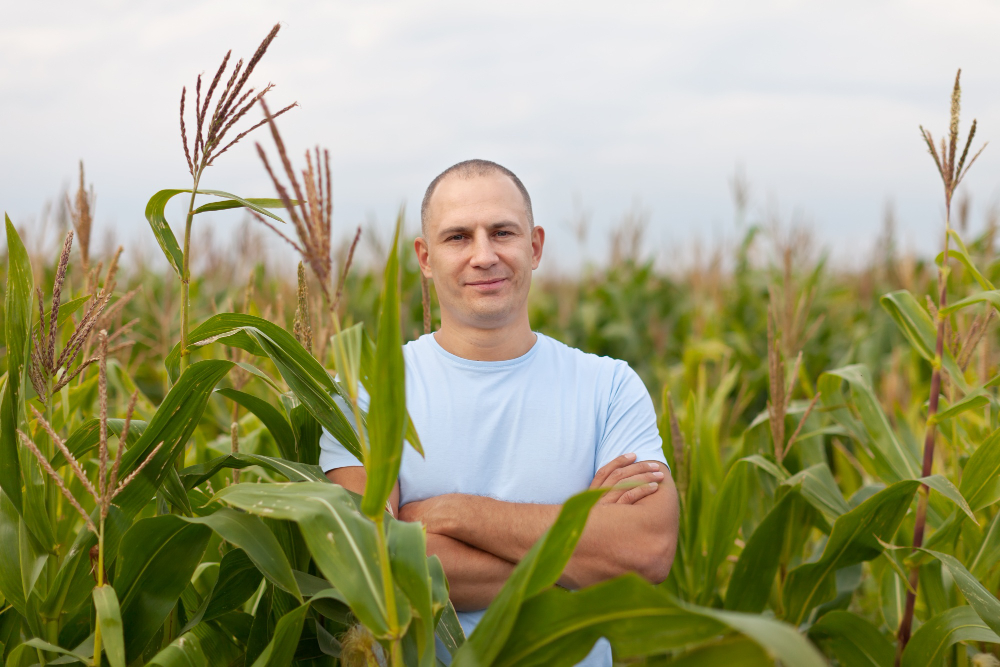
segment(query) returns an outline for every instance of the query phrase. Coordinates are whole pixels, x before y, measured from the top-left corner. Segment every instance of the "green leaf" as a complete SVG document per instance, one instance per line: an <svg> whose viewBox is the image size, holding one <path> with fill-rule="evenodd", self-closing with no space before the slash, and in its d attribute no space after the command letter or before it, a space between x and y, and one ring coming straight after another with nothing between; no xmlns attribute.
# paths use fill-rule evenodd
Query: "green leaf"
<svg viewBox="0 0 1000 667"><path fill-rule="evenodd" d="M977 579L985 579L989 572L1000 560L1000 511L994 515L987 529L978 549L969 566L970 570Z"/></svg>
<svg viewBox="0 0 1000 667"><path fill-rule="evenodd" d="M920 550L938 559L951 575L969 604L977 614L995 633L1000 634L1000 600L992 593L953 556L939 552L921 548Z"/></svg>
<svg viewBox="0 0 1000 667"><path fill-rule="evenodd" d="M122 619L117 596L113 588L107 584L93 588L93 598L97 619L100 629L105 652L111 667L125 667L126 663Z"/></svg>
<svg viewBox="0 0 1000 667"><path fill-rule="evenodd" d="M901 667L935 667L941 663L948 650L953 644L963 641L975 641L1000 643L1000 637L983 622L970 606L954 607L928 620L915 631L903 651L901 662Z"/></svg>
<svg viewBox="0 0 1000 667"><path fill-rule="evenodd" d="M406 416L405 375L399 316L399 281L398 254L399 238L403 217L401 212L397 219L395 234L385 270L376 346L372 395L367 424L370 438L368 456L363 459L366 469L366 482L361 508L365 515L373 518L382 513L398 477L402 454Z"/></svg>
<svg viewBox="0 0 1000 667"><path fill-rule="evenodd" d="M714 517L707 534L707 555L704 560L702 602L708 602L707 598L715 592L718 568L732 549L741 524L745 515L746 497L748 491L747 470L749 464L741 459L733 465L727 474L719 491L714 498L710 516Z"/></svg>
<svg viewBox="0 0 1000 667"><path fill-rule="evenodd" d="M1000 428L989 435L987 439L976 448L964 467L961 482L959 488L961 494L967 501L972 511L976 512L995 503L1000 500Z"/></svg>
<svg viewBox="0 0 1000 667"><path fill-rule="evenodd" d="M271 530L256 516L226 508L222 508L204 517L185 517L184 520L190 523L208 526L226 541L242 549L258 568L271 582L291 594L301 603L302 597L286 555Z"/></svg>
<svg viewBox="0 0 1000 667"><path fill-rule="evenodd" d="M216 494L216 499L254 514L297 522L307 546L320 572L344 597L359 620L378 637L384 637L389 633L379 567L375 525L358 512L354 501L346 490L337 485L317 482L302 482L293 484L241 484L229 486Z"/></svg>
<svg viewBox="0 0 1000 667"><path fill-rule="evenodd" d="M977 293L948 305L942 312L947 315L951 314L971 305L986 302L992 305L995 309L1000 310L1000 290L990 289L990 290Z"/></svg>
<svg viewBox="0 0 1000 667"><path fill-rule="evenodd" d="M955 403L949 406L944 410L936 414L931 421L935 424L939 424L947 420L955 417L967 411L981 408L989 404L992 400L991 394L980 388L971 392Z"/></svg>
<svg viewBox="0 0 1000 667"><path fill-rule="evenodd" d="M0 490L0 593L14 608L21 616L28 617L27 600L23 587L21 560L20 535L19 526L21 519L13 503L4 492Z"/></svg>
<svg viewBox="0 0 1000 667"><path fill-rule="evenodd" d="M232 630L224 627L221 622L217 624L202 623L187 631L182 633L169 645L155 655L147 664L162 667L219 667L228 665L241 664L243 651L239 645L235 643Z"/></svg>
<svg viewBox="0 0 1000 667"><path fill-rule="evenodd" d="M607 637L611 642L617 658L622 660L660 653L710 639L725 632L725 623L682 608L664 591L653 586L633 573L573 592L556 587L526 600L517 615L516 620L494 661L477 663L496 666L575 665L588 654L599 637ZM465 646L477 640L478 625ZM470 652L464 647L456 657L464 658Z"/></svg>
<svg viewBox="0 0 1000 667"><path fill-rule="evenodd" d="M79 460L88 452L98 445L100 437L100 420L95 418L84 421L70 436L65 443L69 451ZM130 424L128 436L127 448L134 446L147 426L145 421L133 419ZM109 435L120 436L124 425L124 419L108 418L107 423ZM68 463L61 451L57 451L50 461L53 468L58 469Z"/></svg>
<svg viewBox="0 0 1000 667"><path fill-rule="evenodd" d="M785 535L786 528L795 503L800 503L802 498L796 493L787 493L771 510L749 537L735 565L726 591L725 608L730 610L757 613L763 612L769 597L774 579L780 564L780 556L786 540Z"/></svg>
<svg viewBox="0 0 1000 667"><path fill-rule="evenodd" d="M507 642L523 602L556 583L577 544L591 509L603 493L602 488L575 494L564 503L555 522L520 561L483 616L470 637L453 657L454 666L491 664Z"/></svg>
<svg viewBox="0 0 1000 667"><path fill-rule="evenodd" d="M435 617L432 598L432 581L426 553L426 542L423 526L419 523L410 523L399 521L391 521L387 526L387 536L393 580L402 589L413 608L414 614L411 625L415 637L420 667L435 667Z"/></svg>
<svg viewBox="0 0 1000 667"><path fill-rule="evenodd" d="M220 564L219 573L206 607L202 620L211 620L238 608L255 593L263 576L243 549L235 549L225 554Z"/></svg>
<svg viewBox="0 0 1000 667"><path fill-rule="evenodd" d="M137 521L125 534L119 548L119 563L113 586L121 605L127 660L130 663L139 657L173 608L200 561L211 534L209 527L187 523L180 516L164 515Z"/></svg>
<svg viewBox="0 0 1000 667"><path fill-rule="evenodd" d="M891 539L907 511L920 482L916 480L903 480L879 492L839 518L834 525L819 561L802 565L792 570L785 581L784 598L787 620L796 626L800 625L813 607L833 598L836 592L834 577L836 570L878 557L883 550L879 540L886 541Z"/></svg>
<svg viewBox="0 0 1000 667"><path fill-rule="evenodd" d="M191 192L190 190L178 189L167 189L155 193L146 204L145 216L166 258L178 276L182 276L183 254L173 233L165 217L165 208L170 199L178 194Z"/></svg>
<svg viewBox="0 0 1000 667"><path fill-rule="evenodd" d="M283 200L270 198L248 198L244 199L236 198L226 200L206 203L196 208L193 213L198 214L208 212L226 210L247 207L247 203L252 204L251 208L259 207L259 209L274 208L284 208ZM206 191L198 191L202 194L213 194L212 192Z"/></svg>
<svg viewBox="0 0 1000 667"><path fill-rule="evenodd" d="M753 640L759 645L773 658L779 660L784 664L799 667L826 667L827 662L817 650L791 626L766 616L719 610L705 607L687 607L702 615L719 621Z"/></svg>
<svg viewBox="0 0 1000 667"><path fill-rule="evenodd" d="M349 400L357 400L361 379L361 363L363 339L363 323L360 322L332 336L330 344L333 350L334 362L338 375L338 379L347 392Z"/></svg>
<svg viewBox="0 0 1000 667"><path fill-rule="evenodd" d="M892 667L895 651L893 644L870 622L854 613L841 610L834 610L823 615L809 630L809 637L821 645L825 645L842 664L854 667Z"/></svg>
<svg viewBox="0 0 1000 667"><path fill-rule="evenodd" d="M7 280L3 314L7 369L7 379L0 397L0 487L18 513L22 513L22 485L20 473L20 461L16 430L23 421L24 407L23 398L30 343L32 291L33 280L30 262L27 252L9 217L5 216L7 247Z"/></svg>
<svg viewBox="0 0 1000 667"><path fill-rule="evenodd" d="M908 290L900 290L881 296L880 303L884 308L916 351L926 360L932 363L935 358L937 327L926 310ZM965 393L969 390L964 376L949 348L945 345L942 365L953 382Z"/></svg>
<svg viewBox="0 0 1000 667"><path fill-rule="evenodd" d="M259 657L253 663L253 667L284 667L291 664L302 630L308 605L301 605L283 615L276 625L273 637Z"/></svg>
<svg viewBox="0 0 1000 667"><path fill-rule="evenodd" d="M645 664L650 665L669 665L669 667L714 667L718 665L724 665L728 667L773 667L775 663L757 644L748 638L737 636L730 636L713 642L702 644L676 657L659 661L654 658Z"/></svg>
<svg viewBox="0 0 1000 667"><path fill-rule="evenodd" d="M818 384L822 402L838 422L847 428L853 437L870 448L881 475L886 481L895 482L919 477L921 469L916 454L901 441L883 411L870 383L870 373L864 365L852 365L821 374ZM851 399L861 416L863 428L856 421L845 406L847 402L841 390L842 381L847 381L851 391Z"/></svg>
<svg viewBox="0 0 1000 667"><path fill-rule="evenodd" d="M233 468L240 469L256 465L286 477L289 481L296 482L311 481L329 483L319 467L261 455L239 453L224 455L201 464L197 464L183 469L180 473L181 480L185 488L190 490L206 481L223 469Z"/></svg>
<svg viewBox="0 0 1000 667"><path fill-rule="evenodd" d="M216 392L240 405L256 416L261 421L271 434L275 441L283 458L293 461L297 460L295 449L295 438L290 425L281 412L270 403L252 395L230 388L220 388Z"/></svg>
<svg viewBox="0 0 1000 667"><path fill-rule="evenodd" d="M832 523L842 515L848 512L850 508L838 486L828 465L822 462L803 470L784 481L781 485L798 488L803 498L822 514L825 519Z"/></svg>
<svg viewBox="0 0 1000 667"><path fill-rule="evenodd" d="M966 246L956 231L952 229L948 231L948 236L955 241L957 247L949 249L949 259L956 259L965 266L976 282L985 290L993 290L995 286L987 279L986 279L976 267L969 254ZM944 253L940 252L934 260L940 267L944 260Z"/></svg>
<svg viewBox="0 0 1000 667"><path fill-rule="evenodd" d="M950 500L977 525L980 525L966 500L952 482L942 475L938 475L929 476L921 479L922 482Z"/></svg>
<svg viewBox="0 0 1000 667"><path fill-rule="evenodd" d="M334 382L322 365L289 333L279 326L259 317L232 313L221 313L210 318L191 332L189 345L194 346L216 342L239 348L258 356L267 356L276 366L282 377L299 400L334 437L361 460L362 456L356 433L332 397L335 390ZM163 360L169 375L175 378L179 370L180 348L178 343Z"/></svg>

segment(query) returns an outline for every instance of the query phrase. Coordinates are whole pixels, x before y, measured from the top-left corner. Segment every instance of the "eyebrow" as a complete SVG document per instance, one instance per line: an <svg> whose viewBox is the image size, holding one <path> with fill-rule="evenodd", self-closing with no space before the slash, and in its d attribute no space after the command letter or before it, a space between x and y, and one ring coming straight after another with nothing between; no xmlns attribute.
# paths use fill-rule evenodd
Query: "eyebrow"
<svg viewBox="0 0 1000 667"><path fill-rule="evenodd" d="M467 225L454 225L444 229L439 232L439 237L449 236L458 233L467 233L474 227ZM486 226L489 231L494 231L500 229L514 227L518 227L518 222L509 220L504 220L492 223Z"/></svg>

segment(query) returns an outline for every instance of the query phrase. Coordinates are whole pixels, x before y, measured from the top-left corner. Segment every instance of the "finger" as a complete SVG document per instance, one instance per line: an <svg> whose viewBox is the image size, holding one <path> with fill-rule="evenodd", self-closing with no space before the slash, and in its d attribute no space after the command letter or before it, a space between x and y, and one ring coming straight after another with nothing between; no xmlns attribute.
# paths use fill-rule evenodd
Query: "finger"
<svg viewBox="0 0 1000 667"><path fill-rule="evenodd" d="M659 485L653 481L631 489L624 493L617 504L633 504L641 499L654 493L658 490Z"/></svg>
<svg viewBox="0 0 1000 667"><path fill-rule="evenodd" d="M590 487L592 489L604 486L608 476L615 470L628 465L635 461L636 453L627 453L617 457L597 471Z"/></svg>
<svg viewBox="0 0 1000 667"><path fill-rule="evenodd" d="M613 486L627 479L653 471L659 471L659 467L657 463L652 461L644 461L625 466L612 471L604 482L604 486Z"/></svg>
<svg viewBox="0 0 1000 667"><path fill-rule="evenodd" d="M664 480L664 473L657 471L646 472L634 475L616 484L604 497L605 502L618 502L623 495L639 485L647 484L651 482L658 483Z"/></svg>

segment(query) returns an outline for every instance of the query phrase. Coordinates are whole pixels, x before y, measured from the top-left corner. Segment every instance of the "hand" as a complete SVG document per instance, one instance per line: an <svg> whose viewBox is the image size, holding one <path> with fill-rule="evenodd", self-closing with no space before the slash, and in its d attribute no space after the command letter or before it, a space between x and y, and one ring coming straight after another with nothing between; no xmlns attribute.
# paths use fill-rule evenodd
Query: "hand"
<svg viewBox="0 0 1000 667"><path fill-rule="evenodd" d="M591 489L599 488L612 488L609 492L602 497L599 504L632 504L658 490L658 483L665 478L658 462L648 461L634 463L636 456L633 452L619 456L598 470L590 486ZM613 488L622 482L624 488Z"/></svg>

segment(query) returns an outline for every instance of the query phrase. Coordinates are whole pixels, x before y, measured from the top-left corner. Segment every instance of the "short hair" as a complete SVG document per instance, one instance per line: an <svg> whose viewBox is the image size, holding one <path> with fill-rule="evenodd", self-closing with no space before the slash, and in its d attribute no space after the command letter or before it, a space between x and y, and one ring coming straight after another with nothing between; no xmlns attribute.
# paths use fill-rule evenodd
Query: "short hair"
<svg viewBox="0 0 1000 667"><path fill-rule="evenodd" d="M480 159L471 159L454 164L442 172L432 180L425 192L421 206L421 225L422 233L426 233L426 227L431 198L439 183L448 176L453 174L465 179L500 174L507 176L512 180L523 198L530 228L534 226L531 199L527 190L523 183L513 172L499 164L488 160Z"/></svg>

